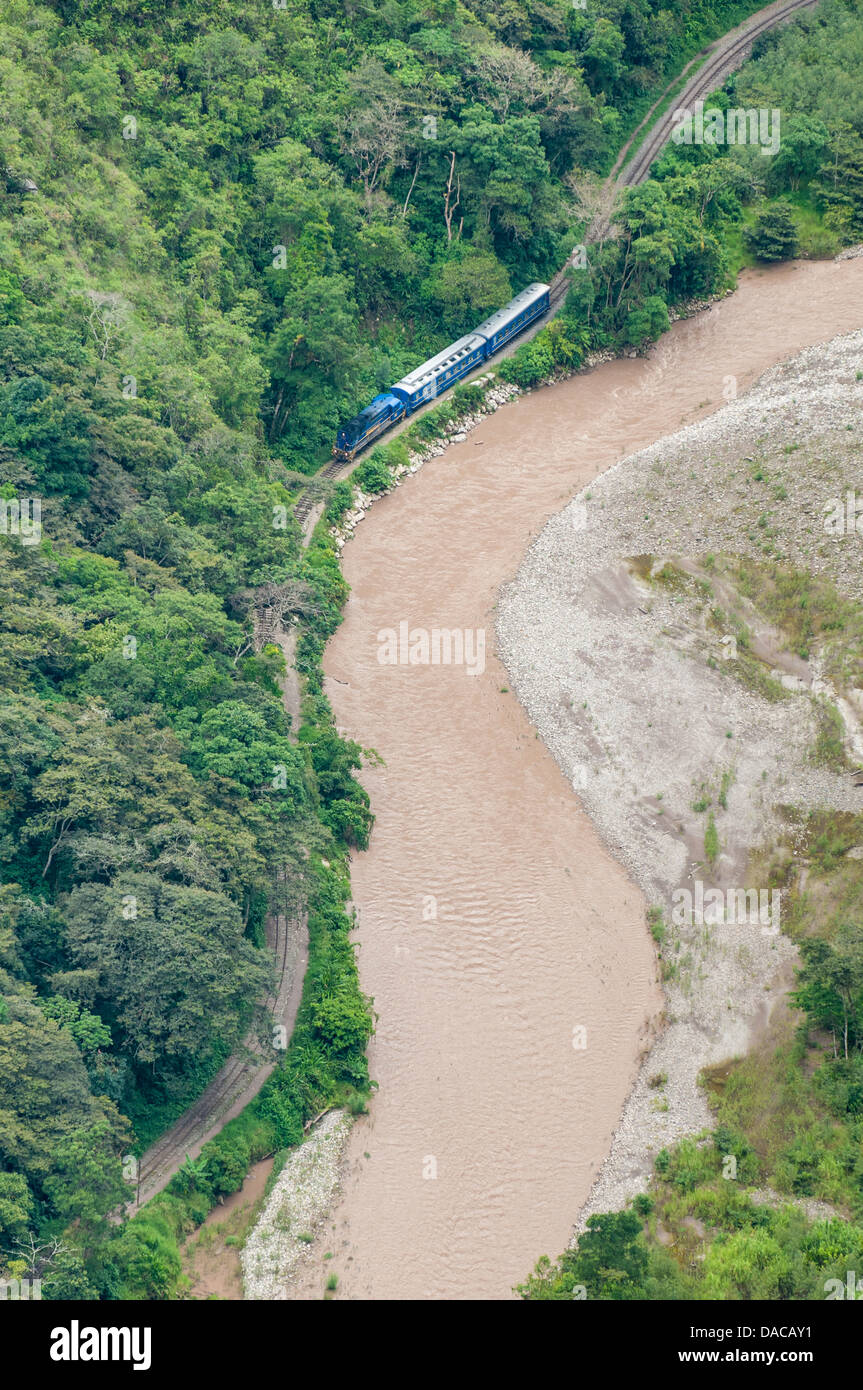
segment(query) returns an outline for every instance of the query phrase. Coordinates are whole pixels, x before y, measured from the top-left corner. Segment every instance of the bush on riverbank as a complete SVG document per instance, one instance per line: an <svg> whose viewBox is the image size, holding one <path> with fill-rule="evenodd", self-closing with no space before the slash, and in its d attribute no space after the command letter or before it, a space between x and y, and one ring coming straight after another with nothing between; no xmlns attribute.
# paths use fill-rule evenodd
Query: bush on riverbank
<svg viewBox="0 0 863 1390"><path fill-rule="evenodd" d="M424 413L414 421L396 443L403 442L407 449L421 450L445 435L448 429L467 415L481 408L484 402L487 386L476 383L466 383L456 387L448 398Z"/></svg>
<svg viewBox="0 0 863 1390"><path fill-rule="evenodd" d="M205 1217L219 1199L240 1189L250 1166L275 1151L302 1142L304 1124L328 1106L354 1106L371 1092L365 1049L373 1028L371 1004L361 993L350 934L353 924L344 907L350 892L346 863L315 868L316 887L309 901L309 961L296 1025L285 1056L256 1098L205 1147L197 1160L184 1166L164 1190L136 1215L102 1255L112 1274L103 1296L129 1299L166 1299L181 1295L184 1286L179 1244Z"/></svg>
<svg viewBox="0 0 863 1390"><path fill-rule="evenodd" d="M400 467L406 467L409 462L409 450L404 438L400 437L386 443L375 446L368 457L360 465L351 476L351 481L365 493L374 495L386 491L394 483L394 470Z"/></svg>

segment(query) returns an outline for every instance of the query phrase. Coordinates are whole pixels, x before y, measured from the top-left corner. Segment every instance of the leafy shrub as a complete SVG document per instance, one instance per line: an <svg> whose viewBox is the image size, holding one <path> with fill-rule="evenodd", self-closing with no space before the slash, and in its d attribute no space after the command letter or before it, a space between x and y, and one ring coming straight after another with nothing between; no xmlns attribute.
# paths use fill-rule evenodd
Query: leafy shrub
<svg viewBox="0 0 863 1390"><path fill-rule="evenodd" d="M364 492L372 494L380 494L393 485L393 477L382 453L379 449L375 449L367 459L357 468L352 476L354 481Z"/></svg>

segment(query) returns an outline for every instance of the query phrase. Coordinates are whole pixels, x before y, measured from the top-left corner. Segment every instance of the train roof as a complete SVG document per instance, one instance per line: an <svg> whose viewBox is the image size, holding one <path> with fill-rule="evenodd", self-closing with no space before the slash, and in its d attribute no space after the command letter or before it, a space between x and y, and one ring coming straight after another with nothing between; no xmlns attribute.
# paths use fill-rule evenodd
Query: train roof
<svg viewBox="0 0 863 1390"><path fill-rule="evenodd" d="M366 417L375 416L379 414L385 403L394 402L400 405L398 398L393 396L392 392L388 391L387 392L376 395L367 407L357 415L354 419L360 419Z"/></svg>
<svg viewBox="0 0 863 1390"><path fill-rule="evenodd" d="M393 390L400 388L412 394L429 378L435 376L474 350L484 347L485 339L475 332L464 336L409 373L393 386Z"/></svg>
<svg viewBox="0 0 863 1390"><path fill-rule="evenodd" d="M399 406L404 404L390 392L377 394L370 404L355 416L339 427L337 437L357 437L365 432L391 402Z"/></svg>
<svg viewBox="0 0 863 1390"><path fill-rule="evenodd" d="M535 281L527 287L511 300L508 304L491 315L473 331L486 338L490 338L526 308L535 302L549 291L549 285Z"/></svg>

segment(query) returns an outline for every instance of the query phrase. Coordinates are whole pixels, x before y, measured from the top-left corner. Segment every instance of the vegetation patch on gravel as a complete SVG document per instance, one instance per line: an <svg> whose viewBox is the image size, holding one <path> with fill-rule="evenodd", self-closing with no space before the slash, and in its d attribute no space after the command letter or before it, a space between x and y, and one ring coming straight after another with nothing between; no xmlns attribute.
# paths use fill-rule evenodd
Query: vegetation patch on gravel
<svg viewBox="0 0 863 1390"><path fill-rule="evenodd" d="M863 1214L863 524L836 528L839 504L860 484L863 332L848 335L773 369L721 412L660 442L605 473L546 526L500 600L497 640L518 697L616 855L626 864L651 904L649 924L666 995L666 1012L613 1139L612 1149L577 1223L577 1240L635 1201L637 1241L671 1255L674 1266L638 1297L822 1297L824 1259L778 1294L770 1283L733 1272L711 1252L738 1227L770 1226L777 1254L772 1280L802 1241L808 1223ZM713 920L680 920L681 893L757 891L774 903L778 932L724 907ZM582 1257L546 1269L528 1296L539 1297Z"/></svg>
<svg viewBox="0 0 863 1390"><path fill-rule="evenodd" d="M248 1238L242 1254L245 1298L251 1300L284 1300L288 1298L287 1282L310 1245L316 1228L326 1215L337 1190L341 1163L351 1124L345 1111L334 1110L327 1114L304 1143L291 1152L275 1184L261 1216Z"/></svg>

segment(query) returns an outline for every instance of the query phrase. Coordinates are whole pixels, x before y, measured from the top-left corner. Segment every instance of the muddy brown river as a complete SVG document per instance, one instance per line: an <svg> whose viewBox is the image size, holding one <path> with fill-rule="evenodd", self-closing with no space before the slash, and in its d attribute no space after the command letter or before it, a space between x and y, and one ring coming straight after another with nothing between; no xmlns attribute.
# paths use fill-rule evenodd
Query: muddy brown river
<svg viewBox="0 0 863 1390"><path fill-rule="evenodd" d="M672 329L646 358L617 361L510 403L375 506L343 553L351 594L343 624L325 653L328 689L340 728L385 759L385 767L363 772L377 819L369 851L355 856L352 868L360 975L379 1017L369 1060L380 1089L351 1135L341 1198L310 1252L290 1296L320 1298L327 1274L339 1275L339 1298L506 1299L542 1253L559 1254L608 1148L650 1027L662 1004L642 897L597 834L512 694L494 651L495 597L548 517L608 465L721 406L730 376L741 391L769 366L807 346L863 325L863 258L842 263L801 263L745 274L736 295ZM418 629L485 630L485 666L383 663L381 631L406 623L421 658Z"/></svg>

